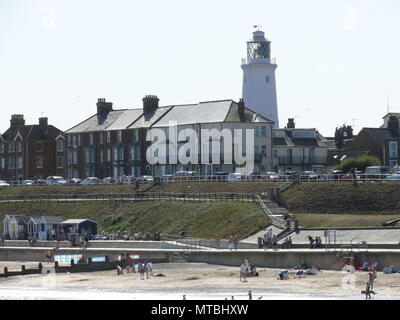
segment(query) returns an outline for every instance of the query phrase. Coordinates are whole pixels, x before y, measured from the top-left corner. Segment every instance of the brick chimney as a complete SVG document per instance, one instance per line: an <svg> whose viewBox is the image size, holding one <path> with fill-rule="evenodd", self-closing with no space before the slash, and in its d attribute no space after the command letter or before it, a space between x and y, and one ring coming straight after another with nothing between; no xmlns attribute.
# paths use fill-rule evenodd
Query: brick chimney
<svg viewBox="0 0 400 320"><path fill-rule="evenodd" d="M24 116L21 114L13 114L11 117L10 122L10 126L12 127L21 125L20 126L26 125L25 124Z"/></svg>
<svg viewBox="0 0 400 320"><path fill-rule="evenodd" d="M158 108L159 104L159 98L155 95L147 95L142 99L143 103L143 112L146 113L152 113Z"/></svg>
<svg viewBox="0 0 400 320"><path fill-rule="evenodd" d="M388 124L388 128L390 132L393 136L398 136L400 131L399 128L399 120L396 116L392 115L389 118Z"/></svg>
<svg viewBox="0 0 400 320"><path fill-rule="evenodd" d="M102 114L107 113L113 110L113 103L111 102L106 102L106 99L104 98L98 98L97 107L97 113L98 115Z"/></svg>
<svg viewBox="0 0 400 320"><path fill-rule="evenodd" d="M43 117L39 118L39 126L43 128L46 128L48 125L48 118L46 117Z"/></svg>
<svg viewBox="0 0 400 320"><path fill-rule="evenodd" d="M288 118L287 128L290 129L295 129L295 127L294 118Z"/></svg>
<svg viewBox="0 0 400 320"><path fill-rule="evenodd" d="M241 122L246 122L245 111L245 104L243 99L239 99L238 106L238 110L240 121Z"/></svg>

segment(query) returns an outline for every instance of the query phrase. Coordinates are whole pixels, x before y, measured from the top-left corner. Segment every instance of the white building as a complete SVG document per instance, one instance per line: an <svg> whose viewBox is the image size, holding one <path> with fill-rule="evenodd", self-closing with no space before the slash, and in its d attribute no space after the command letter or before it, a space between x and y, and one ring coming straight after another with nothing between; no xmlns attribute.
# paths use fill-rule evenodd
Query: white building
<svg viewBox="0 0 400 320"><path fill-rule="evenodd" d="M307 170L325 170L327 167L329 145L325 142L325 138L314 128L295 128L293 119L289 119L287 127L282 129L273 129L273 161L275 171L298 170L302 171Z"/></svg>
<svg viewBox="0 0 400 320"><path fill-rule="evenodd" d="M276 87L275 72L277 65L275 59L271 58L271 42L266 39L264 35L264 32L259 29L253 32L253 38L247 42L247 58L242 59L243 79L243 98L246 106L266 118L274 121L274 128L279 128L279 127Z"/></svg>

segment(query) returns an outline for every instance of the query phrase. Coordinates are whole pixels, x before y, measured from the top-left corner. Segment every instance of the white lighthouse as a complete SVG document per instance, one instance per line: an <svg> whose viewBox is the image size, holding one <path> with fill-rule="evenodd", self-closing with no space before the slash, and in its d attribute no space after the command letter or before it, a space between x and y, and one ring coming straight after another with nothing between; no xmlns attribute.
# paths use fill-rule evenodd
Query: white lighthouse
<svg viewBox="0 0 400 320"><path fill-rule="evenodd" d="M243 98L246 106L267 118L274 121L274 128L279 128L276 90L275 71L277 67L275 60L271 58L271 42L266 39L264 32L257 28L257 30L253 32L253 39L247 42L247 58L242 59L243 79Z"/></svg>

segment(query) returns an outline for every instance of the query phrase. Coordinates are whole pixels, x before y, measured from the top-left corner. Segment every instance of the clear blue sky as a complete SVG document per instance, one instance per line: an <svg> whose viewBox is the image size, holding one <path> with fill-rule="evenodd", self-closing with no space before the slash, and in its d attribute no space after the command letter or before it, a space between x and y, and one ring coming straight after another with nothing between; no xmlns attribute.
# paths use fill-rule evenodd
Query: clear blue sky
<svg viewBox="0 0 400 320"><path fill-rule="evenodd" d="M141 108L141 98L147 94L157 94L162 105L189 103L218 99L240 99L242 92L242 71L239 64L246 53L246 45L255 24L261 25L267 36L272 42L272 56L277 58L277 91L280 122L285 125L288 117L295 117L297 127L315 127L325 135L332 136L336 127L344 123L351 124L355 118L356 132L365 126L380 126L387 109L387 93L390 98L391 111L400 113L400 44L399 40L400 20L400 1L340 0L290 0L270 1L264 0L228 1L151 0L145 1L122 0L0 0L0 97L1 105L0 132L8 129L10 114L24 113L28 123L36 123L39 116L48 116L50 122L61 129L66 130L95 113L97 98L103 97L113 102L116 108Z"/></svg>

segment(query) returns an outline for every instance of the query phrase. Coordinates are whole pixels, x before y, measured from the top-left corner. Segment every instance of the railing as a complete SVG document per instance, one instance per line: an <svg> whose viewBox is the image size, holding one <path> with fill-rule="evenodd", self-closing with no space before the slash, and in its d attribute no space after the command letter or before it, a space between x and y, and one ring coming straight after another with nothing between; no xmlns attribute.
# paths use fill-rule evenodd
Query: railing
<svg viewBox="0 0 400 320"><path fill-rule="evenodd" d="M169 200L173 201L176 200L193 202L210 201L254 201L256 196L256 195L249 193L222 193L224 192L216 193L173 193L161 192L157 193L143 192L136 192L138 193L126 194L66 194L62 195L58 194L23 195L15 196L0 196L0 202L9 202L11 203L21 201L55 201L59 202L78 201L134 201L157 200Z"/></svg>
<svg viewBox="0 0 400 320"><path fill-rule="evenodd" d="M258 59L250 58L242 58L242 64L266 64L264 63L276 64L277 60L276 58L262 58Z"/></svg>
<svg viewBox="0 0 400 320"><path fill-rule="evenodd" d="M285 229L287 228L287 224L286 220L285 220L275 217L271 211L261 198L257 195L256 195L255 199L262 209L267 216L270 220L273 225L281 229Z"/></svg>
<svg viewBox="0 0 400 320"><path fill-rule="evenodd" d="M313 175L300 174L282 175L244 175L240 176L222 175L185 176L179 177L169 177L165 176L159 177L154 177L152 181L136 181L132 180L126 181L120 181L109 183L77 184L71 183L67 183L63 185L50 185L53 186L62 187L75 186L79 187L80 186L117 185L134 185L136 184L140 186L144 185L148 186L156 182L161 184L172 183L212 182L274 182L285 183L297 180L300 182L353 182L353 178L351 174L311 174ZM396 177L389 174L362 174L357 176L357 182L384 181L400 181L400 176ZM10 187L23 186L48 186L44 183L34 184L25 184L20 181L7 181Z"/></svg>

